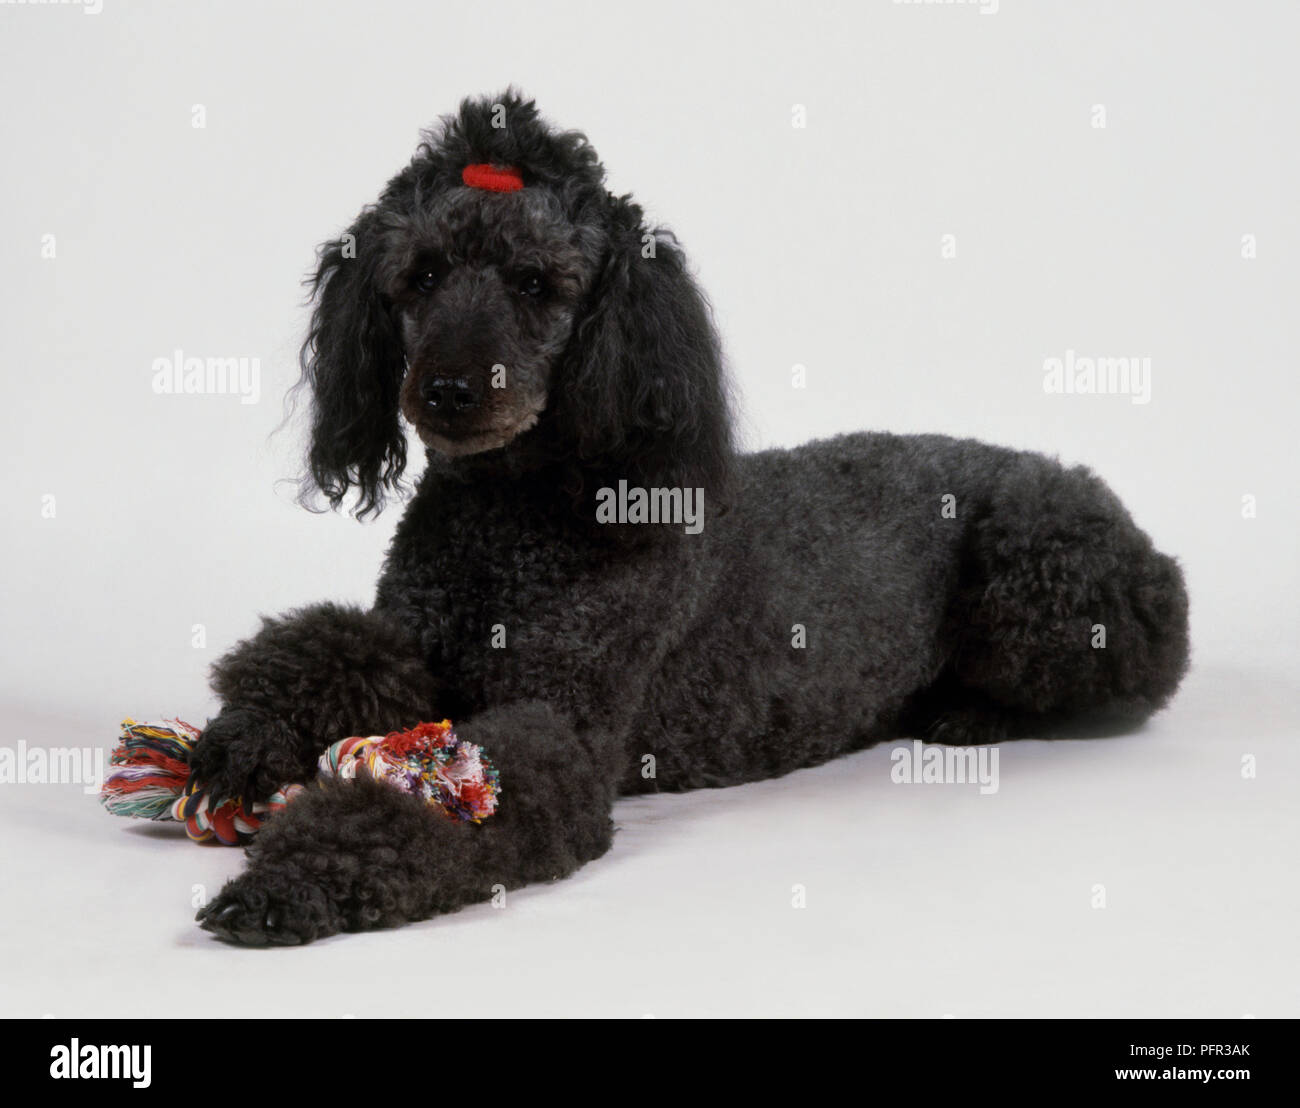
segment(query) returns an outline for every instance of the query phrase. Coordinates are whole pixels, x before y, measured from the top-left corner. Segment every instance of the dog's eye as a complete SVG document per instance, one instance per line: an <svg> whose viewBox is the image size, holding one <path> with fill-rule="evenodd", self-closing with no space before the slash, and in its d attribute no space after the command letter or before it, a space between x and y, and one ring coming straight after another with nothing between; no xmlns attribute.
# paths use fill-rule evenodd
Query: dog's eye
<svg viewBox="0 0 1300 1108"><path fill-rule="evenodd" d="M533 273L526 275L519 280L519 291L524 295L530 297L540 297L546 289L540 274Z"/></svg>
<svg viewBox="0 0 1300 1108"><path fill-rule="evenodd" d="M413 282L414 287L421 292L426 293L430 293L435 290L439 282L439 278L438 273L434 270L430 269L421 272L414 277Z"/></svg>

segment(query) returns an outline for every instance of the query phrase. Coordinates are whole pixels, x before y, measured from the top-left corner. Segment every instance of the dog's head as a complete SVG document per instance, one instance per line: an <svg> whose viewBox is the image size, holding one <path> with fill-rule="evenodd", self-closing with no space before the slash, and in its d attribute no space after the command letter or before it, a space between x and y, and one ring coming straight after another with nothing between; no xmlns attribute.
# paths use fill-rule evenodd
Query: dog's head
<svg viewBox="0 0 1300 1108"><path fill-rule="evenodd" d="M644 486L715 487L723 476L732 444L718 344L706 304L687 272L681 251L669 233L645 227L639 206L607 193L598 157L581 133L553 131L539 117L533 104L512 91L496 99L469 101L429 133L412 161L340 239L324 244L312 286L316 306L301 363L315 402L309 463L310 478L336 508L355 487L361 515L380 508L385 490L396 486L406 462L402 415L430 450L451 463L472 458L479 469L497 459L517 469L531 460L563 458L572 464Z"/></svg>

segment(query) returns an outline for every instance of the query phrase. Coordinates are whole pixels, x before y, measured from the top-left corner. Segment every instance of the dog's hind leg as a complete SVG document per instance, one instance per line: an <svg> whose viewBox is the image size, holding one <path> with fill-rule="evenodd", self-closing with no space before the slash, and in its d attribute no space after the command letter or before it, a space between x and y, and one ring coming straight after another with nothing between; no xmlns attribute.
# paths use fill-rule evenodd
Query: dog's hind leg
<svg viewBox="0 0 1300 1108"><path fill-rule="evenodd" d="M950 659L937 683L914 700L905 718L913 731L938 742L973 743L1034 734L1047 736L1074 721L1133 726L1162 706L1178 687L1188 660L1187 596L1178 563L1156 550L1107 486L1085 468L1066 469L1038 455L1020 455L999 475L993 494L969 521L961 584L949 618Z"/></svg>
<svg viewBox="0 0 1300 1108"><path fill-rule="evenodd" d="M455 822L430 810L416 797L367 780L336 782L308 790L268 823L249 847L250 867L232 880L198 915L201 926L225 939L249 945L299 944L337 933L394 926L490 899L527 883L562 878L609 849L613 832L610 815L622 759L614 744L579 736L545 703L529 702L492 709L457 727L458 736L481 745L499 770L501 789L498 811L479 825Z"/></svg>

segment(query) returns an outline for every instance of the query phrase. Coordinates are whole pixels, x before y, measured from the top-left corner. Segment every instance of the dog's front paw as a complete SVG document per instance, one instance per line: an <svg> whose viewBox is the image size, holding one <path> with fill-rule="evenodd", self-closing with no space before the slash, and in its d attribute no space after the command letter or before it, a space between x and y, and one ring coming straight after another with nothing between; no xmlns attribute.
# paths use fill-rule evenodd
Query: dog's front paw
<svg viewBox="0 0 1300 1108"><path fill-rule="evenodd" d="M248 849L249 869L229 882L197 918L202 927L225 940L246 945L284 945L308 942L338 933L387 928L431 916L489 896L494 882L484 877L478 865L478 828L434 814L421 799L377 781L362 777L352 781L329 781L303 791L257 833Z"/></svg>
<svg viewBox="0 0 1300 1108"><path fill-rule="evenodd" d="M202 928L226 941L246 946L299 945L338 933L344 926L343 916L320 887L299 881L270 880L254 871L249 871L229 881L216 897L199 911L196 918Z"/></svg>
<svg viewBox="0 0 1300 1108"><path fill-rule="evenodd" d="M226 708L208 723L190 755L190 774L210 796L219 799L241 799L249 803L264 800L286 784L307 780L313 768L302 749L302 744L294 730L285 722L252 710Z"/></svg>

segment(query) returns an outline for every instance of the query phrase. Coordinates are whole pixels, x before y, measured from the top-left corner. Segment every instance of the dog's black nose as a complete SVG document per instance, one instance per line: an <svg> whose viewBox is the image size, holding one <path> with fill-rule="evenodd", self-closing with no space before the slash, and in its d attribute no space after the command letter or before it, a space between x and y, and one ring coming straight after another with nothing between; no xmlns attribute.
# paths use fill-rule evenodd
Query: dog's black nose
<svg viewBox="0 0 1300 1108"><path fill-rule="evenodd" d="M427 407L441 415L452 416L472 410L478 406L479 398L477 391L473 389L466 378L425 378L421 386L421 393Z"/></svg>

